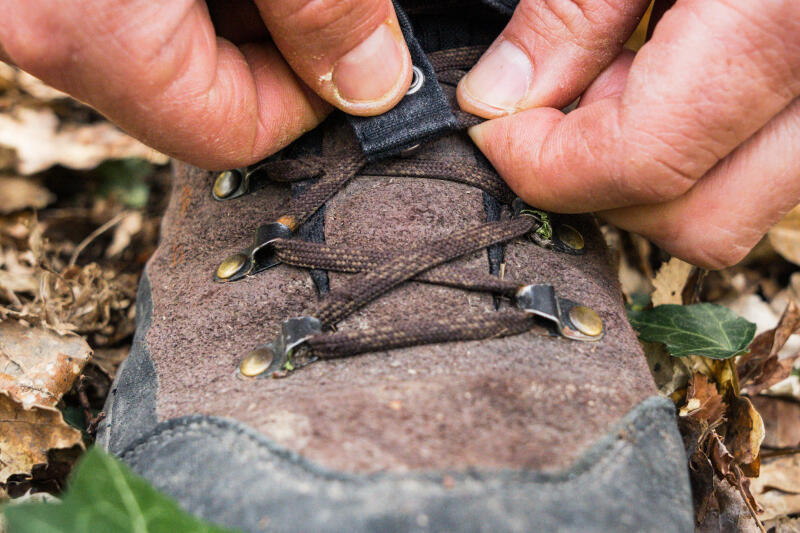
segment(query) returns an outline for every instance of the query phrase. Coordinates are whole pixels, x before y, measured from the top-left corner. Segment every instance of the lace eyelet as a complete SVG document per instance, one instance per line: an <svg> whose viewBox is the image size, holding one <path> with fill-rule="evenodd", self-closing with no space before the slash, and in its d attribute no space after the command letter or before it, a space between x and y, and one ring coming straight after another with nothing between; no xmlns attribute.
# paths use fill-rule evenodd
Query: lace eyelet
<svg viewBox="0 0 800 533"><path fill-rule="evenodd" d="M419 91L422 87L425 81L425 77L421 69L413 65L412 70L413 74L412 81L406 93L406 96L411 95Z"/></svg>

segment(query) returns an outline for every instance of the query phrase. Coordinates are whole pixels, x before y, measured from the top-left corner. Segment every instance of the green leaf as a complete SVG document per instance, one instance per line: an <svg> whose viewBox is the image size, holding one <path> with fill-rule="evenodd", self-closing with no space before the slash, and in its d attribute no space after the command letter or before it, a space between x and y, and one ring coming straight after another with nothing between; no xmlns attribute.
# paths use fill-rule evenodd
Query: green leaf
<svg viewBox="0 0 800 533"><path fill-rule="evenodd" d="M91 448L77 465L69 487L59 503L33 503L9 504L3 510L7 523L7 533L94 533L101 532L134 533L234 533L231 531L205 523L182 510L174 501L152 488L148 482L132 473L124 464L97 448Z"/></svg>
<svg viewBox="0 0 800 533"><path fill-rule="evenodd" d="M744 353L755 335L756 325L736 315L728 309L716 304L703 303L685 306L669 304L642 311L630 311L628 315L633 327L638 331L640 339L651 342L659 342L665 344L670 354L677 357L693 355L717 359L726 359Z"/></svg>

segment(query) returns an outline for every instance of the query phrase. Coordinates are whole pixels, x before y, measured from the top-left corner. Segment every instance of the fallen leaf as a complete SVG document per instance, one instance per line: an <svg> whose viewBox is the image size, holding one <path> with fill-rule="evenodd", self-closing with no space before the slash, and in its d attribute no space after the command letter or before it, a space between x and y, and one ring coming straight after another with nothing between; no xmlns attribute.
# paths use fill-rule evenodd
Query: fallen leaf
<svg viewBox="0 0 800 533"><path fill-rule="evenodd" d="M724 300L719 302L737 315L747 320L756 324L756 333L759 334L772 329L780 318L780 312L775 312L770 305L766 302L757 294L744 294L732 300Z"/></svg>
<svg viewBox="0 0 800 533"><path fill-rule="evenodd" d="M695 533L757 533L761 530L756 523L736 487L726 480L721 480L715 487L712 504L701 522L696 525Z"/></svg>
<svg viewBox="0 0 800 533"><path fill-rule="evenodd" d="M765 529L771 533L800 533L800 518L779 517L764 522Z"/></svg>
<svg viewBox="0 0 800 533"><path fill-rule="evenodd" d="M113 379L119 366L128 357L130 350L130 346L125 347L100 349L96 350L92 358L92 363L99 367L110 379Z"/></svg>
<svg viewBox="0 0 800 533"><path fill-rule="evenodd" d="M722 398L713 382L710 382L707 377L701 374L694 374L691 379L687 393L687 403L680 410L679 414L683 417L690 417L706 423L710 426L715 425L722 417L726 408Z"/></svg>
<svg viewBox="0 0 800 533"><path fill-rule="evenodd" d="M777 383L765 391L761 393L769 396L789 398L800 400L800 376L794 373L782 381Z"/></svg>
<svg viewBox="0 0 800 533"><path fill-rule="evenodd" d="M661 266L652 282L654 287L654 291L651 296L653 306L657 306L665 304L684 304L682 294L690 275L694 269L693 265L685 262L677 258L673 258Z"/></svg>
<svg viewBox="0 0 800 533"><path fill-rule="evenodd" d="M82 436L80 431L70 427L66 424L60 411L54 408L33 406L27 410L20 402L16 402L4 393L0 393L0 483L5 483L9 476L17 474L29 474L35 465L48 462L48 451L55 449L64 449L82 445Z"/></svg>
<svg viewBox="0 0 800 533"><path fill-rule="evenodd" d="M29 327L12 320L0 321L0 391L28 408L34 405L41 407L53 407L72 386L91 356L92 351L84 339L77 336L60 336L54 332L41 327Z"/></svg>
<svg viewBox="0 0 800 533"><path fill-rule="evenodd" d="M686 306L667 304L643 311L629 311L629 319L643 341L664 343L672 356L679 357L694 355L717 359L726 359L744 352L752 340L756 325L737 316L723 306L705 303Z"/></svg>
<svg viewBox="0 0 800 533"><path fill-rule="evenodd" d="M790 301L783 313L776 328L760 334L751 344L748 352L737 360L737 371L740 383L745 392L752 395L757 394L789 376L794 362L798 354L782 360L778 360L778 354L791 336L800 329L800 307L794 301Z"/></svg>
<svg viewBox="0 0 800 533"><path fill-rule="evenodd" d="M112 241L106 250L105 255L108 258L113 258L119 255L130 245L132 238L138 234L142 230L143 224L143 216L141 212L137 211L130 211L125 214L117 225L113 234Z"/></svg>
<svg viewBox="0 0 800 533"><path fill-rule="evenodd" d="M747 397L740 396L729 398L730 407L728 413L729 422L725 439L725 445L734 457L737 463L744 468L749 467L753 472L754 476L758 476L758 463L761 445L765 437L764 422Z"/></svg>
<svg viewBox="0 0 800 533"><path fill-rule="evenodd" d="M785 215L783 219L768 232L768 239L773 248L783 257L789 261L794 263L800 265L800 205Z"/></svg>
<svg viewBox="0 0 800 533"><path fill-rule="evenodd" d="M40 185L29 179L18 177L0 176L0 197L2 200L0 203L0 214L6 214L27 209L40 209L46 206L55 200L54 195L48 190Z"/></svg>
<svg viewBox="0 0 800 533"><path fill-rule="evenodd" d="M13 533L89 533L102 532L129 533L234 533L230 530L204 522L181 509L173 500L152 488L147 481L131 472L125 464L96 448L91 448L77 466L67 491L59 503L25 503L6 507L4 512L10 529Z"/></svg>
<svg viewBox="0 0 800 533"><path fill-rule="evenodd" d="M672 357L662 343L650 342L642 342L642 347L652 375L660 393L664 396L671 397L680 391L685 391L692 373L685 363L683 358L678 358ZM673 398L674 401L680 398Z"/></svg>
<svg viewBox="0 0 800 533"><path fill-rule="evenodd" d="M751 489L761 505L765 509L761 519L767 520L777 517L800 513L800 454L774 458L765 462L762 466L760 476L751 482Z"/></svg>
<svg viewBox="0 0 800 533"><path fill-rule="evenodd" d="M90 124L78 124L60 123L55 113L49 108L38 109L17 107L9 114L0 114L0 146L14 150L16 154L16 172L27 175L39 172L57 164L76 169L91 169L107 159L117 159L133 157L143 158L158 164L166 164L168 158L139 142L107 122L101 122Z"/></svg>
<svg viewBox="0 0 800 533"><path fill-rule="evenodd" d="M751 399L754 406L761 416L765 427L765 439L762 446L779 449L800 447L800 403L786 399L763 396L756 396Z"/></svg>

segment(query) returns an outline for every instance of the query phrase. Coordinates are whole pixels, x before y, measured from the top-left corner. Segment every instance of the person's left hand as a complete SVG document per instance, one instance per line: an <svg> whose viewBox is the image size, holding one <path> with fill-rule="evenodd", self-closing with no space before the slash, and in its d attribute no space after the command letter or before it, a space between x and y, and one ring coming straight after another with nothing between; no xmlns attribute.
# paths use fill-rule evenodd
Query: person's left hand
<svg viewBox="0 0 800 533"><path fill-rule="evenodd" d="M530 205L558 212L595 212L619 227L644 235L670 253L701 266L718 269L739 262L774 223L800 200L800 3L794 0L678 0L657 24L651 40L634 56L630 53L618 54L648 2L644 0L522 0L507 28L471 72L460 82L458 95L461 108L487 118L503 117L471 128L470 135L514 191ZM566 116L558 110L583 93L579 108ZM663 11L668 1L656 0L654 10Z"/></svg>

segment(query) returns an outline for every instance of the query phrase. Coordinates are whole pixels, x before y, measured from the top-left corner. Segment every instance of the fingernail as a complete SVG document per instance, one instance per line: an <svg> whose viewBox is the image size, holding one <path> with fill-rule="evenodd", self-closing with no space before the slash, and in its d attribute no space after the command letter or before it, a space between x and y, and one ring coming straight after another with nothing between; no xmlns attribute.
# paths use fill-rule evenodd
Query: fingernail
<svg viewBox="0 0 800 533"><path fill-rule="evenodd" d="M502 110L510 113L516 110L517 106L525 97L531 84L533 76L533 67L526 53L509 41L503 40L486 53L464 79L463 84L465 90L471 98L488 106Z"/></svg>
<svg viewBox="0 0 800 533"><path fill-rule="evenodd" d="M335 66L332 79L342 98L351 101L376 101L381 99L395 87L403 73L404 53L391 30L386 24L381 24L368 38L342 57Z"/></svg>

